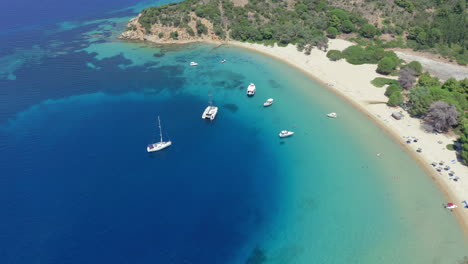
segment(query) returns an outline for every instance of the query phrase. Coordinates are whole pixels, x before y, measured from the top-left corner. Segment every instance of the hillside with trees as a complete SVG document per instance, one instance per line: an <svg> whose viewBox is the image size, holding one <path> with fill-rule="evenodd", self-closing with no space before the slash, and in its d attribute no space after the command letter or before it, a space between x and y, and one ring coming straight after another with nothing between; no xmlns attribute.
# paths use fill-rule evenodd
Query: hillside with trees
<svg viewBox="0 0 468 264"><path fill-rule="evenodd" d="M364 0L357 1L319 0L186 0L182 2L144 9L139 16L136 25L129 26L128 31L136 31L140 25L149 35L156 33L155 28L167 27L172 28L169 33L159 31L156 35L162 39L191 37L196 38L208 35L211 39L222 40L228 39L279 45L296 44L299 50L310 51L311 47L327 48L327 38L334 38L338 37L352 40L364 46L372 45L383 48L408 48L436 53L456 61L464 66L468 63L467 40L468 33L466 0L407 0L383 1Z"/></svg>

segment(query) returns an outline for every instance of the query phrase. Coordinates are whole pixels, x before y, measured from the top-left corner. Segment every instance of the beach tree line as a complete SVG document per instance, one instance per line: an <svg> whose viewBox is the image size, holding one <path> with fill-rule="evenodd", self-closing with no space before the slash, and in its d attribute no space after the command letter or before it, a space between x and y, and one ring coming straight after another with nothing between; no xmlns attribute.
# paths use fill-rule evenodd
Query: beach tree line
<svg viewBox="0 0 468 264"><path fill-rule="evenodd" d="M397 80L391 78L379 77L370 82L377 87L382 87L386 86L385 94L388 98L387 105L394 107L403 106L414 117L424 119L425 130L429 131L434 131L443 133L453 129L454 132L460 135L459 143L457 148L463 161L468 165L468 79L464 79L459 81L454 78L450 78L444 82L426 72L423 73L422 65L416 61L406 64L396 56L394 52L390 51L386 51L381 47L374 45L363 47L359 45L355 45L349 47L342 51L334 50L329 50L326 55L330 60L335 61L343 59L352 64L377 64L377 72L388 75L388 74L397 75Z"/></svg>
<svg viewBox="0 0 468 264"><path fill-rule="evenodd" d="M373 80L372 82L375 86L380 87L387 85L385 95L389 98L387 104L395 107L402 106L414 117L424 120L424 128L429 132L445 133L451 130L460 136L456 149L459 153L463 161L468 165L468 79L458 80L451 78L443 82L426 72L422 74L422 66L417 62L412 62L400 67L398 80L380 77Z"/></svg>
<svg viewBox="0 0 468 264"><path fill-rule="evenodd" d="M396 47L430 51L451 58L464 65L468 64L468 33L466 0L403 0L387 1L367 0L359 4L336 0L298 0L293 2L285 0L250 0L243 6L234 5L231 0L186 0L181 2L168 4L158 7L151 7L143 10L138 21L149 32L153 24L181 28L193 36L196 31L199 36L208 33L198 21L202 18L206 19L212 24L214 33L222 39L229 39L279 45L296 44L299 50L309 53L313 47L327 49L327 38L341 37L352 40L364 46L376 46L382 48L392 48ZM393 71L395 63L390 57L381 62L381 72ZM196 28L189 26L190 21L197 21ZM368 18L378 22L370 23ZM126 30L136 30L133 26Z"/></svg>

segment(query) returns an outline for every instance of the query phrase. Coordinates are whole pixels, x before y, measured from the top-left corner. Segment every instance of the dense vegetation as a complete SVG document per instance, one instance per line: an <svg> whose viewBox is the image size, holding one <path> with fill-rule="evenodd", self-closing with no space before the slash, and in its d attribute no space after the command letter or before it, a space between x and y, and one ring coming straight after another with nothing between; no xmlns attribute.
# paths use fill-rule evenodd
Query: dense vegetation
<svg viewBox="0 0 468 264"><path fill-rule="evenodd" d="M328 0L250 0L243 6L235 6L231 0L186 0L182 2L144 9L138 21L148 30L155 24L184 28L194 33L188 22L204 18L212 23L214 33L223 39L228 38L242 41L261 42L268 44L276 43L280 45L297 44L298 48L307 52L314 46L326 49L327 37L334 38L341 36L352 39L365 46L373 45L380 48L407 47L417 50L428 50L456 60L461 64L468 64L467 40L468 33L466 0L403 0L387 1L367 0L357 4L350 1ZM387 58L382 64L382 73L393 69L391 61ZM206 34L207 30L197 23L197 34Z"/></svg>
<svg viewBox="0 0 468 264"><path fill-rule="evenodd" d="M374 22L374 26L378 26L377 37L371 40L368 40L358 37L354 39L362 43L370 43L378 45L382 47L392 47L411 48L417 50L423 50L437 53L455 60L460 64L466 65L468 62L467 44L468 28L467 5L466 0L403 0L387 1L367 0L360 4L341 3L337 0L329 0L344 9L358 13L370 19Z"/></svg>
<svg viewBox="0 0 468 264"><path fill-rule="evenodd" d="M382 78L375 78L371 83L378 87L382 87L387 84L385 95L389 98L387 104L390 106L397 106L404 105L412 116L423 119L425 123L426 130L431 131L445 132L452 129L460 136L458 147L456 149L459 153L463 161L468 165L468 79L457 81L453 77L443 82L427 73L420 74L417 70L421 69L420 64L416 62L412 62L406 65L402 65L399 73L399 77L398 81L392 79ZM408 80L408 76L411 76Z"/></svg>

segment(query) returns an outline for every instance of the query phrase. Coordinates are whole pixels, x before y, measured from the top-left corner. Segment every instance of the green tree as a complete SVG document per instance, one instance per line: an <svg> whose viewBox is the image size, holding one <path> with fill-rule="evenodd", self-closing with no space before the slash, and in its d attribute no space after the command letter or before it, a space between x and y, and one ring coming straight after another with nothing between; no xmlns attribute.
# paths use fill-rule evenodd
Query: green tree
<svg viewBox="0 0 468 264"><path fill-rule="evenodd" d="M206 26L199 20L197 20L196 25L197 34L200 36L203 34L207 34L208 32L208 30Z"/></svg>
<svg viewBox="0 0 468 264"><path fill-rule="evenodd" d="M410 104L411 102L409 111L412 115L420 117L427 113L428 110L431 104L435 101L431 94L429 88L425 87L417 86L410 90L409 96Z"/></svg>
<svg viewBox="0 0 468 264"><path fill-rule="evenodd" d="M416 26L415 27L411 27L408 31L407 39L409 39L416 40L416 39L420 33L424 32L424 29L422 27Z"/></svg>
<svg viewBox="0 0 468 264"><path fill-rule="evenodd" d="M363 37L368 38L372 38L376 35L377 31L377 30L373 25L369 24L365 24L361 29L361 31L360 32Z"/></svg>
<svg viewBox="0 0 468 264"><path fill-rule="evenodd" d="M344 33L352 33L355 29L354 25L353 24L350 20L347 20L343 21L343 22L341 26L341 31Z"/></svg>
<svg viewBox="0 0 468 264"><path fill-rule="evenodd" d="M175 31L170 33L170 37L175 40L177 40L179 35L178 36L178 31Z"/></svg>
<svg viewBox="0 0 468 264"><path fill-rule="evenodd" d="M328 27L326 31L327 32L327 36L331 38L336 38L336 37L339 33L337 29L334 27Z"/></svg>
<svg viewBox="0 0 468 264"><path fill-rule="evenodd" d="M418 80L418 84L419 86L430 87L439 86L441 85L439 80L438 79L438 78L430 76L430 74L426 72L421 75Z"/></svg>
<svg viewBox="0 0 468 264"><path fill-rule="evenodd" d="M404 98L400 91L396 91L391 94L387 103L390 106L398 106L402 104L404 100Z"/></svg>
<svg viewBox="0 0 468 264"><path fill-rule="evenodd" d="M394 84L390 84L392 85L387 86L385 93L385 96L390 97L393 93L397 91L401 92L402 90L402 88L398 85Z"/></svg>
<svg viewBox="0 0 468 264"><path fill-rule="evenodd" d="M329 51L328 51L326 56L332 61L336 61L342 59L342 56L341 51L337 50L331 50Z"/></svg>
<svg viewBox="0 0 468 264"><path fill-rule="evenodd" d="M426 32L423 31L421 32L417 35L416 40L419 44L424 45L427 43L427 37L428 37Z"/></svg>
<svg viewBox="0 0 468 264"><path fill-rule="evenodd" d="M446 80L442 86L442 89L445 89L451 92L463 92L460 83L454 78L448 78L450 79Z"/></svg>
<svg viewBox="0 0 468 264"><path fill-rule="evenodd" d="M397 66L397 64L398 64L394 58L390 57L384 57L378 62L377 71L379 73L387 75L393 72Z"/></svg>
<svg viewBox="0 0 468 264"><path fill-rule="evenodd" d="M413 61L411 62L401 68L405 68L407 67L411 69L415 72L417 76L420 76L422 72L422 67L421 63L420 63L417 61Z"/></svg>
<svg viewBox="0 0 468 264"><path fill-rule="evenodd" d="M341 23L341 20L337 17L339 16L333 15L331 15L330 19L329 17L329 21L328 23L329 27L333 27L336 28L340 27Z"/></svg>
<svg viewBox="0 0 468 264"><path fill-rule="evenodd" d="M187 26L187 33L191 36L195 36L195 32L193 30L190 26Z"/></svg>

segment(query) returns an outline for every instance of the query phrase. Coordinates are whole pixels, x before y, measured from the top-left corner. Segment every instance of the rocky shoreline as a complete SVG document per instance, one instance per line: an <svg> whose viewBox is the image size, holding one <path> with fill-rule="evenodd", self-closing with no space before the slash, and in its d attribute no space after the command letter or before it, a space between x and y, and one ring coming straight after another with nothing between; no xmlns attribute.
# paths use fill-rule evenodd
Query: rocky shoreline
<svg viewBox="0 0 468 264"><path fill-rule="evenodd" d="M143 27L138 21L141 15L141 14L130 20L127 26L127 30L122 33L119 39L128 40L148 41L160 44L181 44L198 42L219 43L226 42L215 34L212 23L206 19L197 17L193 12L190 14L191 20L188 24L188 27L192 29L193 35L189 34L189 29L185 27L181 27L165 26L161 24L153 24L149 30ZM197 20L201 22L207 29L207 34L197 34L196 23ZM177 37L172 37L171 33L174 35L177 31Z"/></svg>

